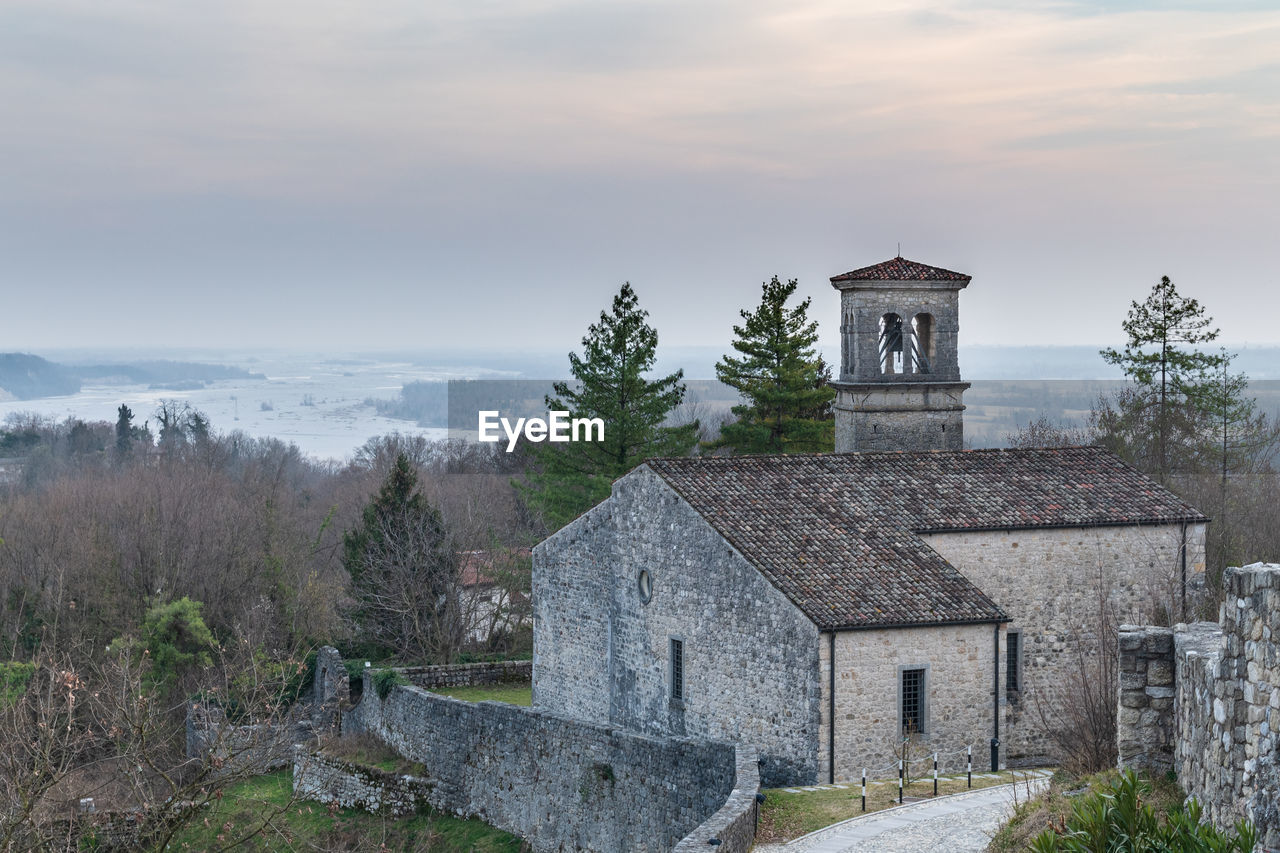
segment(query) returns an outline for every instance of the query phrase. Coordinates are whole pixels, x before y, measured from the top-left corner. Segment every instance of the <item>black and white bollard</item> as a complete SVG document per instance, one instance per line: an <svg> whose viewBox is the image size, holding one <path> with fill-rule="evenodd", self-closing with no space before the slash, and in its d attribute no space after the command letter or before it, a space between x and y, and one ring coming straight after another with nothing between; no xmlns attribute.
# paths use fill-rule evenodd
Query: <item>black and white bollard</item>
<svg viewBox="0 0 1280 853"><path fill-rule="evenodd" d="M899 803L903 804L903 794L904 766L903 761L901 758L898 763L899 765L898 769L899 771L898 783L899 793Z"/></svg>
<svg viewBox="0 0 1280 853"><path fill-rule="evenodd" d="M938 755L936 751L933 755L933 795L935 798L938 794Z"/></svg>
<svg viewBox="0 0 1280 853"><path fill-rule="evenodd" d="M861 795L861 803L862 811L866 812L866 776L867 772L865 766L862 770Z"/></svg>
<svg viewBox="0 0 1280 853"><path fill-rule="evenodd" d="M967 787L972 789L972 744L967 747Z"/></svg>

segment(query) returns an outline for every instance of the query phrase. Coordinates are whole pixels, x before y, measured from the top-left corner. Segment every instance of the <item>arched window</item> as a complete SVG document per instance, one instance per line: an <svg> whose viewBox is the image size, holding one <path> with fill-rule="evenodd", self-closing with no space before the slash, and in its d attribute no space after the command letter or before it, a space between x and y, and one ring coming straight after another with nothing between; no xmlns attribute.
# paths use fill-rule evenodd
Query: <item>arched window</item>
<svg viewBox="0 0 1280 853"><path fill-rule="evenodd" d="M903 319L895 313L888 313L883 315L880 321L879 353L882 373L887 374L903 373Z"/></svg>
<svg viewBox="0 0 1280 853"><path fill-rule="evenodd" d="M933 330L934 326L934 319L932 315L927 313L917 313L912 320L912 364L914 372L924 374L932 373L931 366L935 356L935 346Z"/></svg>

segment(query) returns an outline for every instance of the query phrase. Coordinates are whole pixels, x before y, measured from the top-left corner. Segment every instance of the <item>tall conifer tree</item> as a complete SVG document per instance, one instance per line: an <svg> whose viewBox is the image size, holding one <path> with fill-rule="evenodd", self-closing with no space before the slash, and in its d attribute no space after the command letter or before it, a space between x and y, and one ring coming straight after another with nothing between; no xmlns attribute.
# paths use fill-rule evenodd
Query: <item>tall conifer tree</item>
<svg viewBox="0 0 1280 853"><path fill-rule="evenodd" d="M569 353L570 370L576 382L554 384L554 395L545 398L549 410L568 411L575 418L600 418L604 424L604 441L527 445L536 463L522 492L551 528L555 530L608 496L612 482L649 457L686 454L696 443L697 422L677 426L663 425L685 396L682 370L657 379L646 378L655 364L658 335L646 321L648 313L638 307L637 296L629 283L624 283L608 311L602 311L598 322L591 325L582 341L583 353Z"/></svg>
<svg viewBox="0 0 1280 853"><path fill-rule="evenodd" d="M741 392L745 402L732 409L738 420L723 427L716 445L730 447L740 453L826 452L834 448L834 423L830 414L830 404L835 395L825 366L816 351L817 323L807 318L809 298L792 308L785 307L799 283L794 278L783 285L776 275L763 285L762 300L754 312L740 311L745 324L734 327L735 340L732 345L740 356L727 355L716 364L717 379Z"/></svg>
<svg viewBox="0 0 1280 853"><path fill-rule="evenodd" d="M1166 486L1175 471L1186 471L1196 466L1206 430L1212 427L1206 423L1207 410L1199 404L1224 362L1224 357L1198 348L1217 339L1219 332L1196 299L1182 297L1168 276L1164 276L1142 304L1134 301L1122 326L1128 338L1124 349L1105 348L1100 354L1107 363L1119 366L1134 385L1130 392L1119 396L1111 423L1120 451Z"/></svg>

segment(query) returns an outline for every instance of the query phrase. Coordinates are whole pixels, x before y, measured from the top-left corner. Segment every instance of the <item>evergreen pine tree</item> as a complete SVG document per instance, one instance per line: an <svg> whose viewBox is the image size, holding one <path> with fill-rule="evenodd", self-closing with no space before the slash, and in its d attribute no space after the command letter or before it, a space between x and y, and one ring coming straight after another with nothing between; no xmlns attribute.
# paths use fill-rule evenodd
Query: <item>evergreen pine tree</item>
<svg viewBox="0 0 1280 853"><path fill-rule="evenodd" d="M126 404L121 404L118 409L118 417L115 429L116 449L118 455L123 456L129 453L134 436L135 430L132 423L133 413Z"/></svg>
<svg viewBox="0 0 1280 853"><path fill-rule="evenodd" d="M1143 303L1133 302L1122 327L1129 338L1123 350L1108 348L1100 351L1105 362L1121 367L1134 386L1115 400L1115 409L1100 412L1104 443L1149 473L1162 484L1168 485L1174 473L1192 470L1200 463L1208 413L1198 403L1223 363L1223 356L1197 348L1216 339L1219 333L1196 299L1182 297L1166 275Z"/></svg>
<svg viewBox="0 0 1280 853"><path fill-rule="evenodd" d="M649 313L639 308L636 295L629 282L623 284L609 311L602 311L598 322L591 325L582 341L583 354L569 353L569 363L575 383L557 382L545 402L550 410L568 411L575 418L600 418L604 424L604 441L577 441L560 444L545 443L528 446L536 465L521 489L530 505L540 512L550 528L555 530L608 496L612 482L649 457L686 454L696 444L697 422L676 426L664 425L670 414L684 399L683 371L679 370L662 378L646 379L656 362L657 331L645 322Z"/></svg>
<svg viewBox="0 0 1280 853"><path fill-rule="evenodd" d="M741 392L745 402L731 409L737 420L724 426L716 445L730 447L739 453L823 452L834 449L834 423L829 410L836 391L829 384L829 370L816 352L817 323L807 319L808 298L792 309L785 306L799 284L795 278L784 284L776 276L764 284L761 302L754 312L740 311L744 325L735 325L733 347L740 356L727 355L716 364L717 379Z"/></svg>
<svg viewBox="0 0 1280 853"><path fill-rule="evenodd" d="M343 534L343 563L350 576L356 607L353 615L363 644L362 653L375 657L394 655L417 661L447 662L456 644L460 627L458 616L458 558L441 515L418 490L416 470L406 456L400 452L377 495L364 507L359 525Z"/></svg>

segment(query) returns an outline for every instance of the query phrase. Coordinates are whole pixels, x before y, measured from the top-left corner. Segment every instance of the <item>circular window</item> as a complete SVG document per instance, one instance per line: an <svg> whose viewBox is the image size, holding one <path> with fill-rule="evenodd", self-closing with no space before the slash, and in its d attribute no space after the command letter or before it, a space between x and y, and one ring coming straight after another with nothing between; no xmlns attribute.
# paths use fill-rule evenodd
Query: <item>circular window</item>
<svg viewBox="0 0 1280 853"><path fill-rule="evenodd" d="M652 583L651 578L647 570L640 570L637 581L639 594L642 602L647 603L651 600L652 594Z"/></svg>

